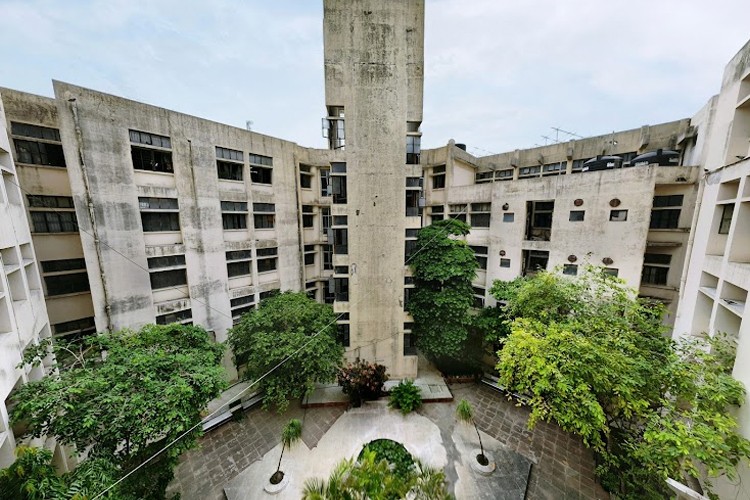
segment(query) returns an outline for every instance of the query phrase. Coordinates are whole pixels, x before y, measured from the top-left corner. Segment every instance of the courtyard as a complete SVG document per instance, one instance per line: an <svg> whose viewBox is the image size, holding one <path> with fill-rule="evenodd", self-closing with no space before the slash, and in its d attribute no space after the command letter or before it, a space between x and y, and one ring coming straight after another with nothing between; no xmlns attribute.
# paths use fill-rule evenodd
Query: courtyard
<svg viewBox="0 0 750 500"><path fill-rule="evenodd" d="M609 497L595 481L593 457L580 441L559 429L556 425L540 422L532 431L526 428L529 411L514 404L501 394L486 386L473 384L456 384L449 387L455 398L452 402L424 404L408 423L426 430L415 439L424 441L422 450L434 456L422 457L428 464L444 467L450 490L457 498L522 498L523 488L528 499L595 499ZM324 467L321 454L334 462L354 454L345 451L364 436L358 436L349 443L340 442L345 431L345 407L333 406L304 409L297 401L282 415L257 408L248 411L241 420L230 422L204 436L200 441L200 447L184 454L169 491L181 494L184 500L201 499L216 500L225 499L225 487L231 498L256 498L251 491L262 489L255 481L266 475L266 467L278 460L279 442L282 427L291 417L303 421L302 443L286 454L281 467L299 480L309 471L311 476L326 477L304 465ZM461 443L470 443L472 433L454 420L456 401L467 399L475 408L477 425L490 444L485 443L488 449L506 450L519 470L511 475L499 465L508 463L495 454L498 470L489 477L501 478L506 487L502 489L472 475L460 462L467 454ZM372 422L382 422L382 429L372 424L371 435L398 436L392 419L404 418L398 413L386 410L381 401L349 413L364 412ZM331 457L332 443L338 443L341 456ZM532 463L530 475L526 476L521 463Z"/></svg>

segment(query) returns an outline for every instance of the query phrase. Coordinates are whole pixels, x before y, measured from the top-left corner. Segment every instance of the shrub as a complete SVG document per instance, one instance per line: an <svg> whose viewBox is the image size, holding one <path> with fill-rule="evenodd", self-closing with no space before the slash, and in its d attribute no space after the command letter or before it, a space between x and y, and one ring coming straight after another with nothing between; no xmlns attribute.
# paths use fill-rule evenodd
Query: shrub
<svg viewBox="0 0 750 500"><path fill-rule="evenodd" d="M350 363L338 372L338 384L343 387L343 392L349 395L352 402L357 406L363 400L367 400L376 399L382 395L384 382L388 379L385 366L376 363L372 363L358 359L354 363Z"/></svg>
<svg viewBox="0 0 750 500"><path fill-rule="evenodd" d="M389 407L400 409L403 414L407 414L415 410L420 407L422 403L421 392L419 388L410 380L403 380L391 390L389 402Z"/></svg>
<svg viewBox="0 0 750 500"><path fill-rule="evenodd" d="M408 477L413 471L415 466L414 459L402 444L389 439L377 439L367 444L359 454L358 460L362 459L367 450L375 453L376 461L385 460L393 467L393 473L402 478Z"/></svg>

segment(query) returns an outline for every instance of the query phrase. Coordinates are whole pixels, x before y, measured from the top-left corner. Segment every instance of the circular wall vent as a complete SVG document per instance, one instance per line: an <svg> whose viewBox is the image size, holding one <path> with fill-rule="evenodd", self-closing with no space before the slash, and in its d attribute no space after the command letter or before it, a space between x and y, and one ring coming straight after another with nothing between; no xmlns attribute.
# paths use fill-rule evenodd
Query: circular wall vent
<svg viewBox="0 0 750 500"><path fill-rule="evenodd" d="M621 202L618 198L611 199L609 203L611 207L616 207L620 206Z"/></svg>

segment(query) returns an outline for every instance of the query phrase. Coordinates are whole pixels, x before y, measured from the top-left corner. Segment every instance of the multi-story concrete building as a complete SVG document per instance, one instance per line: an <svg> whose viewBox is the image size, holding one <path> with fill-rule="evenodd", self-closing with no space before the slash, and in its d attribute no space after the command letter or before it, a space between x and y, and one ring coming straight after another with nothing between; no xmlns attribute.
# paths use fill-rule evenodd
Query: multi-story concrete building
<svg viewBox="0 0 750 500"><path fill-rule="evenodd" d="M750 289L750 41L727 64L723 77L721 90L692 120L698 134L699 144L694 154L707 171L701 190L691 244L691 251L674 331L676 336L723 332L737 341L737 351L732 375L750 389L750 311L746 306ZM747 498L750 494L750 470L746 464L741 464L739 479L733 482L721 481L717 483L717 492L723 498ZM750 439L750 407L746 404L735 410L742 434Z"/></svg>
<svg viewBox="0 0 750 500"><path fill-rule="evenodd" d="M9 415L15 390L27 382L39 379L46 375L44 365L33 367L29 365L20 366L26 349L51 335L37 264L37 259L25 213L22 193L6 130L3 105L0 101L0 350L0 468L6 467L14 461L18 430L9 425ZM62 471L67 469L67 458L53 439L38 439L31 444L46 447L54 451L54 462Z"/></svg>
<svg viewBox="0 0 750 500"><path fill-rule="evenodd" d="M323 130L330 147L321 150L57 81L52 99L0 88L5 117L0 117L0 162L4 176L0 194L0 337L3 341L0 381L5 401L16 384L44 375L41 369L26 371L16 368L24 346L40 337L80 335L103 329L136 328L145 323L193 322L206 326L221 342L235 320L274 290L301 290L334 306L347 355L385 363L394 379L417 375L415 342L406 306L412 282L408 262L419 227L449 216L465 220L473 227L467 238L481 266L474 284L477 306L494 304L486 291L495 279L507 280L545 268L572 274L583 264L603 265L642 293L667 303L675 334L726 331L740 341L734 376L750 385L750 342L744 308L750 286L750 150L750 46L746 46L728 65L721 92L691 119L477 158L452 141L443 147L421 152L423 76L424 2L359 1L324 0L325 90ZM13 436L8 427L6 406L0 406L0 461L12 460ZM737 409L744 434L750 438L750 411ZM42 294L46 297L50 321L43 307Z"/></svg>

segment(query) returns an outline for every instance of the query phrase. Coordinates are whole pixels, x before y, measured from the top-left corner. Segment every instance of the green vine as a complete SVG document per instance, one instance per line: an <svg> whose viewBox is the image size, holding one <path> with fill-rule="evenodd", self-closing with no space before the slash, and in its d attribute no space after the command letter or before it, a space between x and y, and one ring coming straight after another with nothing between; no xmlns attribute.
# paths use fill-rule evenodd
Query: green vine
<svg viewBox="0 0 750 500"><path fill-rule="evenodd" d="M415 288L408 303L408 307L414 319L418 347L431 359L448 358L460 358L465 349L471 322L470 310L473 300L472 280L475 276L478 265L473 252L463 238L470 231L470 226L458 220L451 219L437 222L420 230L412 263L415 281Z"/></svg>

